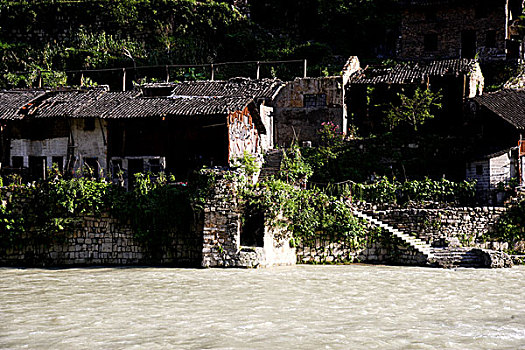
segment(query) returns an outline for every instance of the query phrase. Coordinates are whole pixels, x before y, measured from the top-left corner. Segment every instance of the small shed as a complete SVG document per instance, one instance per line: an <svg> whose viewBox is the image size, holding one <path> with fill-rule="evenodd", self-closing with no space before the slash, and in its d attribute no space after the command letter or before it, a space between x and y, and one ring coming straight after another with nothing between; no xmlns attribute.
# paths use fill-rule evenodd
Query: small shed
<svg viewBox="0 0 525 350"><path fill-rule="evenodd" d="M491 204L501 204L503 198L497 192L504 192L504 187L508 185L512 179L517 178L519 174L518 155L518 147L508 148L497 152L480 156L474 158L466 164L466 176L467 180L476 180L476 188L478 196L483 202L487 202Z"/></svg>

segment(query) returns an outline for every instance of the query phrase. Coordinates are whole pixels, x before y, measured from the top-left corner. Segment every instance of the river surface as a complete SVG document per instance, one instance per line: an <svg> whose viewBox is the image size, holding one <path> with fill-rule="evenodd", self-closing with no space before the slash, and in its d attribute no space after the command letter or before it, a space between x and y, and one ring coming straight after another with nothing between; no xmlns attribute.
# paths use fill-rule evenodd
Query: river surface
<svg viewBox="0 0 525 350"><path fill-rule="evenodd" d="M7 349L525 349L525 266L497 270L467 269L447 270L426 268L351 265L347 266L302 266L254 270L143 268L24 269L0 268L0 349Z"/></svg>

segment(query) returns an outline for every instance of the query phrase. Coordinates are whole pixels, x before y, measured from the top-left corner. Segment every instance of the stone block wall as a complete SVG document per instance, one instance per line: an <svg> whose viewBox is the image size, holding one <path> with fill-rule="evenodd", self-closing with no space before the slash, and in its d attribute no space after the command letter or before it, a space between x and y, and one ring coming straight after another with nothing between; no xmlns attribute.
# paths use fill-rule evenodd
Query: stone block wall
<svg viewBox="0 0 525 350"><path fill-rule="evenodd" d="M347 113L344 98L343 77L327 77L325 78L298 78L288 83L280 91L274 102L275 143L280 146L289 146L296 138L298 142L307 141L317 144L319 139L318 132L324 122L331 122L338 126L340 132L346 132L347 124ZM308 103L307 99L318 99Z"/></svg>
<svg viewBox="0 0 525 350"><path fill-rule="evenodd" d="M171 245L152 251L136 239L130 226L122 224L116 219L106 213L99 216L84 216L79 227L71 234L66 236L65 242L46 245L39 245L35 246L28 244L22 247L15 249L0 250L0 265L7 266L86 266L109 265L134 265L151 264L185 266L199 266L201 261L202 247L202 236L195 230L184 232L173 232Z"/></svg>
<svg viewBox="0 0 525 350"><path fill-rule="evenodd" d="M296 260L295 249L290 246L290 237L283 229L273 228L265 222L264 229L263 246L241 246L241 214L236 195L236 183L224 177L223 173L215 172L216 181L210 197L204 210L204 218L202 260L202 267L246 267L250 268L261 267L267 267L277 265L294 265Z"/></svg>
<svg viewBox="0 0 525 350"><path fill-rule="evenodd" d="M349 263L356 262L378 264L390 264L401 265L422 266L426 265L427 261L426 257L394 237L381 237L381 239L375 239L369 238L366 243L356 246L354 240L335 239L327 235L320 233L317 239L307 242L301 242L297 248L297 263L301 264L332 263Z"/></svg>
<svg viewBox="0 0 525 350"><path fill-rule="evenodd" d="M506 58L506 48L507 16L504 2L500 1L496 4L486 5L486 16L477 16L475 7L468 3L464 5L455 4L438 7L407 7L402 13L401 34L398 53L398 58L409 59L437 59L458 58L462 57L462 32L467 31L475 32L476 38L475 47L480 59L497 60ZM424 51L424 37L429 34L437 34L437 51ZM495 39L494 45L489 42ZM494 34L495 38L489 38Z"/></svg>
<svg viewBox="0 0 525 350"><path fill-rule="evenodd" d="M494 229L494 225L498 219L506 210L504 207L459 207L455 208L429 209L419 209L413 208L405 209L401 208L376 211L365 211L365 212L390 225L405 232L410 233L435 247L441 247L450 245L473 246L481 246L482 242L481 237Z"/></svg>

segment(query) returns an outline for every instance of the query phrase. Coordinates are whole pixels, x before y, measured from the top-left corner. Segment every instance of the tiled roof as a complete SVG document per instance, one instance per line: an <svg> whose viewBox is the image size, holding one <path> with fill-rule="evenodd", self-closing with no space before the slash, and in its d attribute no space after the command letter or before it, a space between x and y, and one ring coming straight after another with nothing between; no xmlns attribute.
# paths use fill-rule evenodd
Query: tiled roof
<svg viewBox="0 0 525 350"><path fill-rule="evenodd" d="M224 81L200 81L182 82L174 85L171 96L229 96L248 97L256 99L259 98L272 98L278 91L284 85L282 81L275 79L263 79L257 80L245 78L234 78Z"/></svg>
<svg viewBox="0 0 525 350"><path fill-rule="evenodd" d="M458 76L462 74L467 74L474 71L476 68L477 61L470 59L452 59L450 60L445 60L426 62L413 62L401 63L391 67L368 67L353 74L349 80L351 84L417 84L424 83L427 77L438 76Z"/></svg>
<svg viewBox="0 0 525 350"><path fill-rule="evenodd" d="M54 93L30 113L34 118L50 118L57 117L80 118L92 118L96 117L108 119L121 118L140 118L174 116L210 115L226 114L231 111L241 110L249 105L252 99L247 97L155 97L151 98L143 97L137 91L123 92L85 91L70 91Z"/></svg>
<svg viewBox="0 0 525 350"><path fill-rule="evenodd" d="M109 92L102 90L84 90L82 91L49 92L49 97L44 100L37 108L30 112L33 117L38 118L66 117L73 118L87 118L102 117L108 113L118 108L128 101L139 95L139 93L133 91L127 92Z"/></svg>
<svg viewBox="0 0 525 350"><path fill-rule="evenodd" d="M16 119L20 117L20 113L21 109L30 103L41 97L45 95L45 91L36 91L13 90L9 91L0 91L0 119Z"/></svg>
<svg viewBox="0 0 525 350"><path fill-rule="evenodd" d="M474 100L480 105L485 107L518 129L525 130L525 89L520 90L504 90L493 93L488 93L475 97Z"/></svg>
<svg viewBox="0 0 525 350"><path fill-rule="evenodd" d="M116 109L104 114L104 118L143 118L152 117L175 116L212 115L224 115L236 111L242 110L250 104L253 100L246 97L176 97L172 98L140 98L130 99Z"/></svg>

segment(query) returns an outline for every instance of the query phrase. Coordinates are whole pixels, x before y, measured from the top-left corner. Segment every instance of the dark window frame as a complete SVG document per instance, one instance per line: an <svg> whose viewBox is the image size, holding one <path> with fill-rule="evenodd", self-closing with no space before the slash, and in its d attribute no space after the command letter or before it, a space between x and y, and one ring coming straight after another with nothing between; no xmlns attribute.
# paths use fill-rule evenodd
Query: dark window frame
<svg viewBox="0 0 525 350"><path fill-rule="evenodd" d="M303 106L306 108L327 107L327 100L326 102L327 97L326 94L306 94L304 95L303 96Z"/></svg>

